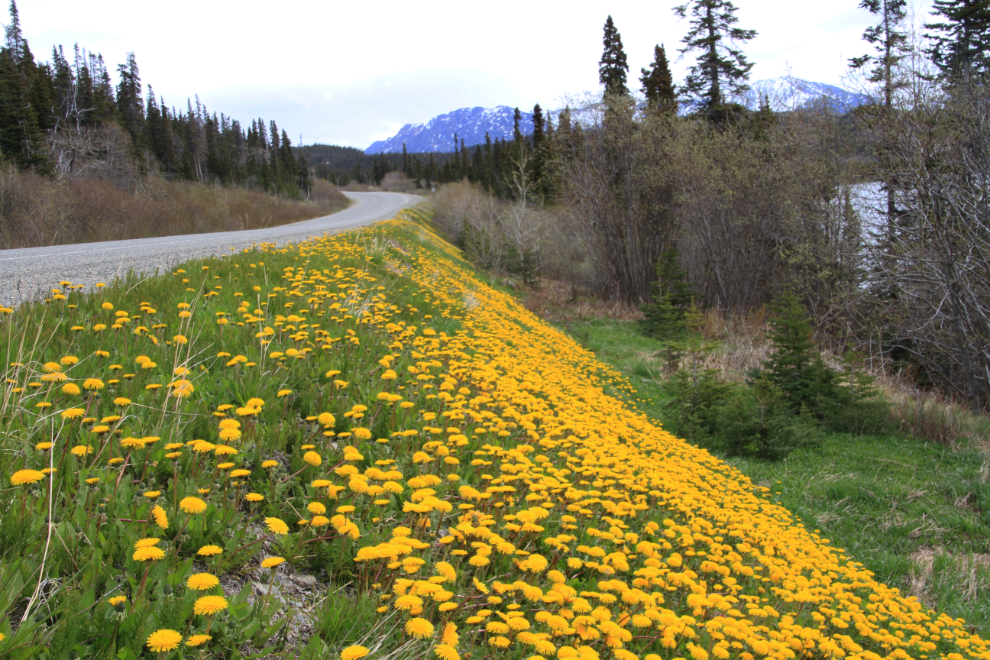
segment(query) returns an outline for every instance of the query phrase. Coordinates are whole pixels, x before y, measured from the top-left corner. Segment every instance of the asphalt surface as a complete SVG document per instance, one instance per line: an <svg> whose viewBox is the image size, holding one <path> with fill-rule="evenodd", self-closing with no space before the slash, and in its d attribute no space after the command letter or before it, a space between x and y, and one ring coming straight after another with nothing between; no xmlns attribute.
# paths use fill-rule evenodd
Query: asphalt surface
<svg viewBox="0 0 990 660"><path fill-rule="evenodd" d="M376 221L393 218L402 209L417 205L423 198L417 195L381 192L359 193L344 192L354 202L346 209L330 215L291 224L262 229L186 235L21 249L0 250L0 304L10 307L47 294L63 280L86 285L84 292L100 281L108 284L131 271L142 274L163 272L186 260L219 256L263 242L283 244L368 225Z"/></svg>

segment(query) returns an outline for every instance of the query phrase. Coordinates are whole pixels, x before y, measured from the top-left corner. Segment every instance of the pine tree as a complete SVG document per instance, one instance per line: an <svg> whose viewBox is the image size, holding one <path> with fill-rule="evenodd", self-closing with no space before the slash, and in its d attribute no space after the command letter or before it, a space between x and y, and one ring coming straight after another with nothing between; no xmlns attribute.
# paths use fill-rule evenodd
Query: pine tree
<svg viewBox="0 0 990 660"><path fill-rule="evenodd" d="M805 410L820 419L825 416L836 399L836 375L814 350L810 320L804 307L795 294L787 293L778 298L772 309L778 314L772 322L769 337L772 353L762 364L762 369L750 374L751 382L755 382L764 377L780 390L793 412Z"/></svg>
<svg viewBox="0 0 990 660"><path fill-rule="evenodd" d="M704 107L710 113L725 105L727 96L740 94L748 89L746 82L753 65L736 45L756 37L757 31L732 27L739 21L735 15L736 8L730 0L691 0L686 4L674 8L675 14L681 18L690 17L691 28L682 40L684 47L678 51L682 54L697 52L696 64L691 67L682 89L686 94Z"/></svg>
<svg viewBox="0 0 990 660"><path fill-rule="evenodd" d="M676 93L664 46L656 44L654 54L654 59L649 68L641 69L641 89L650 107L662 113L672 113L677 111Z"/></svg>
<svg viewBox="0 0 990 660"><path fill-rule="evenodd" d="M24 51L27 44L23 37L19 19L19 15L15 0L11 0L9 10L11 21L6 27L5 32L5 47L15 65L20 66L24 55Z"/></svg>
<svg viewBox="0 0 990 660"><path fill-rule="evenodd" d="M116 104L121 124L131 136L135 149L142 140L144 129L144 106L141 81L139 71L134 53L130 52L127 56L127 63L118 65L119 82L117 86Z"/></svg>
<svg viewBox="0 0 990 660"><path fill-rule="evenodd" d="M859 7L879 16L879 22L867 28L863 34L863 40L875 47L876 54L867 54L850 60L851 68L860 69L872 64L872 68L869 72L869 82L882 83L884 91L884 106L888 108L892 107L892 97L897 88L905 86L905 82L895 80L895 68L907 53L908 49L907 35L903 28L906 17L906 0L861 0Z"/></svg>
<svg viewBox="0 0 990 660"><path fill-rule="evenodd" d="M538 147L542 143L544 136L544 118L541 106L537 103L534 107L533 112L533 141L534 147Z"/></svg>
<svg viewBox="0 0 990 660"><path fill-rule="evenodd" d="M926 52L945 77L980 75L990 72L990 0L934 0L932 14L943 17L943 21L924 25L930 31L928 35L930 45Z"/></svg>
<svg viewBox="0 0 990 660"><path fill-rule="evenodd" d="M614 24L611 15L609 15L604 26L603 47L603 53L599 65L599 73L600 83L604 86L606 95L628 95L629 91L626 85L627 74L629 69L626 55L623 48L621 37Z"/></svg>

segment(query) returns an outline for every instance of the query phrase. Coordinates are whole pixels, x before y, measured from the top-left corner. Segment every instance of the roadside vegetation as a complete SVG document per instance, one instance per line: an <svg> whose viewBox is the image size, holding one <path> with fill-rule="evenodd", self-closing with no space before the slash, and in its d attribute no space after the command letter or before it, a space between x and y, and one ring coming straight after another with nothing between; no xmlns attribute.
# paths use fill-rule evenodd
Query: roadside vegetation
<svg viewBox="0 0 990 660"><path fill-rule="evenodd" d="M0 445L4 458L0 510L0 653L12 658L135 658L139 657L470 658L488 657L634 660L822 656L986 657L990 648L974 628L878 582L862 564L778 503L790 490L756 484L735 468L661 429L640 410L638 387L484 280L413 213L402 219L285 248L265 247L219 259L188 263L163 277L125 280L86 294L66 282L58 295L1 313ZM290 583L309 585L306 597L294 596Z"/></svg>
<svg viewBox="0 0 990 660"><path fill-rule="evenodd" d="M867 409L870 428L842 429L796 415L786 415L789 423L799 426L784 437L791 441L800 433L801 445L775 446L787 454L775 461L758 455L762 446L741 447L724 439L697 422L715 417L727 431L738 428L740 409L730 398L761 395L747 386L774 354L772 312L735 320L710 311L693 320L693 328L676 330L660 335L641 310L625 305L610 305L591 295L574 295L566 284L545 281L539 290L522 293L525 306L567 332L601 360L617 368L636 389L636 405L665 428L709 449L762 487L769 488L774 499L862 563L882 581L986 634L990 621L990 556L985 543L990 534L986 516L990 501L990 422L934 394L917 390L902 379L888 377L878 365L869 371L875 393ZM844 362L839 355L814 352L841 374ZM749 412L741 420L750 426L761 418Z"/></svg>
<svg viewBox="0 0 990 660"><path fill-rule="evenodd" d="M8 168L0 171L0 249L5 249L261 228L291 223L332 213L347 207L348 199L327 182L319 180L314 183L309 200L276 197L259 191L166 180L159 177L142 180L130 190L123 190L109 182L97 179L57 180Z"/></svg>

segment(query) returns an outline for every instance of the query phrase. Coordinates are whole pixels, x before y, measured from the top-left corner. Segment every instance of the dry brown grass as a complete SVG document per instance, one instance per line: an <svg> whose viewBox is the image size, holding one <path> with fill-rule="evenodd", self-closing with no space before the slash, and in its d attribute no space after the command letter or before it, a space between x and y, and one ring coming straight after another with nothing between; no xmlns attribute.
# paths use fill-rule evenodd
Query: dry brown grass
<svg viewBox="0 0 990 660"><path fill-rule="evenodd" d="M933 591L931 582L935 579L935 565L937 559L945 563L942 579L950 579L953 583L953 589L962 600L971 601L975 600L980 592L986 592L990 587L988 572L990 568L990 554L976 553L953 555L941 547L922 547L911 555L912 569L910 577L910 595L914 596L929 606L934 605L929 594Z"/></svg>
<svg viewBox="0 0 990 660"><path fill-rule="evenodd" d="M325 181L317 181L313 188L310 201L291 200L244 189L207 186L186 182L169 182L159 178L144 179L133 191L122 190L106 181L98 179L55 180L6 168L0 171L0 249L29 247L260 228L285 224L320 216L346 207L348 202L342 194Z"/></svg>
<svg viewBox="0 0 990 660"><path fill-rule="evenodd" d="M953 447L963 445L976 446L990 454L990 421L986 417L973 415L969 409L937 393L922 390L912 384L908 375L891 372L880 359L867 358L862 365L862 369L876 378L876 384L882 396L890 405L890 414L895 427L902 433L930 442ZM749 371L759 367L768 357L771 349L767 339L771 318L765 307L745 315L728 315L716 308L703 311L699 331L705 340L716 344L715 349L701 356L698 367L719 370L727 382L743 382ZM532 312L551 322L561 323L606 319L624 321L642 320L643 315L637 307L619 302L610 302L561 280L540 279L540 289L521 291L522 303ZM663 371L670 371L660 351L641 355L642 362ZM841 369L840 354L823 346L821 355L829 365L836 369ZM516 287L514 280L504 280L511 286ZM680 366L684 368L687 357Z"/></svg>
<svg viewBox="0 0 990 660"><path fill-rule="evenodd" d="M643 314L637 307L618 301L607 301L579 289L564 281L540 278L539 288L534 290L528 289L522 292L522 302L525 307L538 316L552 322L580 321L603 318L628 321L643 319ZM507 278L504 283L514 288L518 283Z"/></svg>

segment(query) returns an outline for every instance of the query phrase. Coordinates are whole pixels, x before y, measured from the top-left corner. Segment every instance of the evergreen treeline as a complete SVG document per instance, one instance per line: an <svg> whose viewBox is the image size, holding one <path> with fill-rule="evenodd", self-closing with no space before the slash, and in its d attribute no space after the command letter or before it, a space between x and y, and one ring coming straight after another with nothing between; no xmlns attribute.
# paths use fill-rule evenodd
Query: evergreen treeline
<svg viewBox="0 0 990 660"><path fill-rule="evenodd" d="M341 187L352 181L378 186L388 172L399 171L425 189L433 183L447 183L464 180L481 185L488 191L500 197L514 197L513 175L517 175L521 166L537 193L546 194L550 192L549 181L545 175L551 152L551 146L555 131L551 121L537 104L534 108L534 134L525 137L520 130L521 113L517 107L515 114L513 139L492 139L486 134L486 142L470 148L455 133L455 142L461 146L453 152L408 153L404 148L402 153L368 155L356 148L320 144L303 147L299 150L313 167L314 174ZM569 126L568 114L564 113L562 120Z"/></svg>
<svg viewBox="0 0 990 660"><path fill-rule="evenodd" d="M145 93L134 53L116 68L118 81L115 86L103 57L76 47L67 55L63 47L54 48L49 62L37 62L22 32L15 0L10 1L10 20L0 54L0 155L20 168L48 175L75 176L85 171L89 162L96 160L110 172L110 150L125 151L117 156L130 158L141 173L157 172L168 179L245 186L294 197L309 193L309 167L303 156L295 151L285 130L279 128L274 120L254 119L246 127L231 117L210 111L198 100L187 100L185 109L170 107L150 86Z"/></svg>

